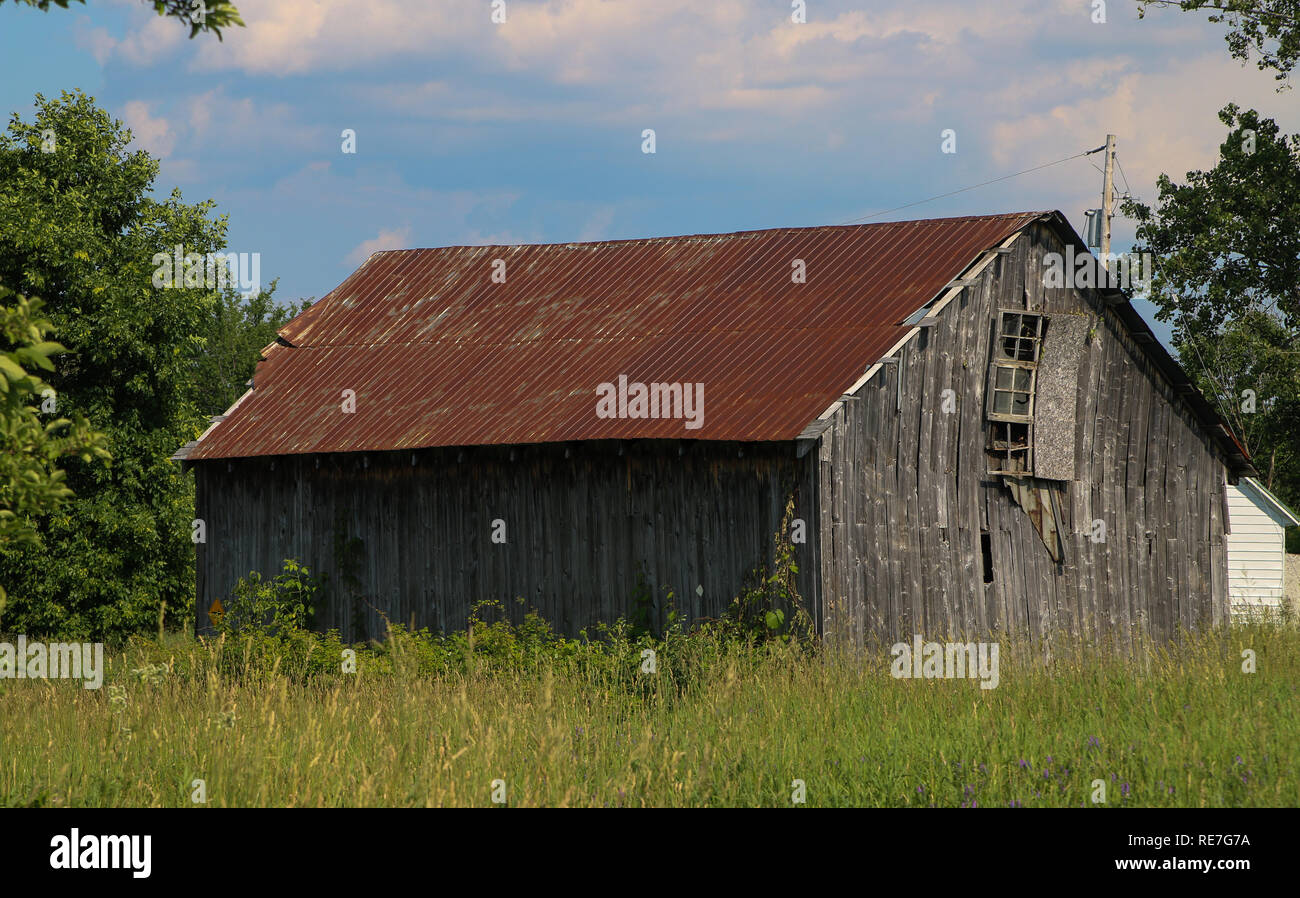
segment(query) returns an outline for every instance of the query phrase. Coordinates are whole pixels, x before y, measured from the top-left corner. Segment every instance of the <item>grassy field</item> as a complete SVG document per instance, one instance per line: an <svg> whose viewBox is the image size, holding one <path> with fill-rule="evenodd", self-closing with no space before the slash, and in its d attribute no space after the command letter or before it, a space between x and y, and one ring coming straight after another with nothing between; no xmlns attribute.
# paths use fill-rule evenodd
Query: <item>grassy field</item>
<svg viewBox="0 0 1300 898"><path fill-rule="evenodd" d="M278 659L264 647L171 636L111 652L104 688L91 691L69 681L0 680L0 804L67 806L489 806L502 779L507 806L791 806L800 779L808 806L1093 806L1094 779L1106 782L1106 806L1297 806L1300 798L1300 633L1292 626L1256 626L1189 638L1168 651L1141 652L1123 659L1096 647L1055 646L1052 662L1018 660L1004 643L999 688L983 691L976 680L903 680L890 677L887 655L854 665L782 646L755 649L688 637L658 644L658 672L642 673L639 642L595 650L567 642L561 651L519 651L508 662L452 646L464 662L430 674L430 655L408 634L361 653L358 672L309 674L291 652ZM1242 672L1244 648L1256 651L1257 673ZM196 778L205 781L206 805L193 802Z"/></svg>

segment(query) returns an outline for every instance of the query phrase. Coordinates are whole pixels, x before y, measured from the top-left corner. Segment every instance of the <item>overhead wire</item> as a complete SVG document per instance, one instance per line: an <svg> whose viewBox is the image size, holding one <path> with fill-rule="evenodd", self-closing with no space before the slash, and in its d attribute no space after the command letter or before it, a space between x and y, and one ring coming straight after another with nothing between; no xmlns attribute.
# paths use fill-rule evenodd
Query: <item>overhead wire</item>
<svg viewBox="0 0 1300 898"><path fill-rule="evenodd" d="M1082 152L1028 169L996 178L956 190L919 200L889 209L883 210L861 217L842 222L841 224L852 224L866 221L876 217L909 208L939 199L951 196L1030 173L1105 150L1105 145L1095 149Z"/></svg>

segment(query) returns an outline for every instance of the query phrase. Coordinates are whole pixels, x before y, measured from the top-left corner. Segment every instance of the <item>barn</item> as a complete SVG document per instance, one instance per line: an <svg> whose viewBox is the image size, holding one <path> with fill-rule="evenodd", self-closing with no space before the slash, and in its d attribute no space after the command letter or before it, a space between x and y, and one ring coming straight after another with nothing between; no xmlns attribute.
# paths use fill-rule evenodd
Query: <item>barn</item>
<svg viewBox="0 0 1300 898"><path fill-rule="evenodd" d="M1300 525L1300 518L1254 477L1242 477L1237 484L1228 486L1229 530L1227 541L1230 607L1234 617L1246 618L1277 612L1283 604L1288 591L1285 543L1285 528Z"/></svg>
<svg viewBox="0 0 1300 898"><path fill-rule="evenodd" d="M1057 211L554 245L448 247L377 252L333 291L292 321L264 352L248 393L175 457L193 470L205 541L197 544L197 626L207 627L209 606L252 570L271 575L290 557L329 579L317 624L355 640L382 634L385 619L444 631L464 627L473 602L489 599L535 609L564 633L636 615L661 626L671 606L692 620L719 616L751 579L793 554L799 598L826 639L851 648L918 634L1172 632L1226 621L1229 611L1225 534L1228 485L1255 472L1235 439ZM1079 263L1061 282L1062 257Z"/></svg>

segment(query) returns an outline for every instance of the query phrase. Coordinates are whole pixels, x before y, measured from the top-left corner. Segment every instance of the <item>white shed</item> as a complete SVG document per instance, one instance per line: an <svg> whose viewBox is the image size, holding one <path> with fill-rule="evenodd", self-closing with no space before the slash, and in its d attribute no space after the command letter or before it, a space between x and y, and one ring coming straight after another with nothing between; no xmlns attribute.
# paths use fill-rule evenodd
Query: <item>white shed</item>
<svg viewBox="0 0 1300 898"><path fill-rule="evenodd" d="M1283 602L1286 575L1284 533L1285 527L1300 525L1300 518L1254 478L1242 478L1236 486L1229 485L1227 494L1230 530L1227 539L1229 597L1233 617L1244 617L1278 609Z"/></svg>

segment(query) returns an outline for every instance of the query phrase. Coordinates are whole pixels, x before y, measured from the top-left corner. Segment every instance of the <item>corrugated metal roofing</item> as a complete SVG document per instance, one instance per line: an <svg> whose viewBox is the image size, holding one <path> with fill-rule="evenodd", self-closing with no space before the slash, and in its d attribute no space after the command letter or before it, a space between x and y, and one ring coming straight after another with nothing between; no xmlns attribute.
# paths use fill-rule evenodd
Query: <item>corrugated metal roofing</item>
<svg viewBox="0 0 1300 898"><path fill-rule="evenodd" d="M1045 213L1030 213L571 244L434 248L377 252L332 292L287 325L256 371L253 391L187 453L190 460L269 455L603 439L665 438L750 441L794 439L910 329L900 322L934 297L980 255ZM690 431L680 418L601 418L596 415L597 385L616 382L621 374L631 383L703 383L703 427ZM342 412L343 390L356 391L355 413ZM806 284L792 282L795 259L806 265ZM505 262L505 283L491 280L497 258Z"/></svg>

